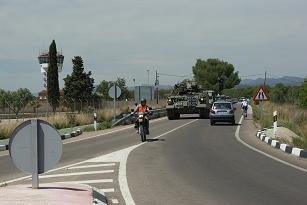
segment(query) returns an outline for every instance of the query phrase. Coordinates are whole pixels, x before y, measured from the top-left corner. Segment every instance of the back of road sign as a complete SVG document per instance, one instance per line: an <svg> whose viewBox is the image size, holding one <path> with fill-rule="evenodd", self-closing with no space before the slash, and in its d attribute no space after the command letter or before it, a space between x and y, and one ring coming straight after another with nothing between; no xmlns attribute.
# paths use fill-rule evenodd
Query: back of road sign
<svg viewBox="0 0 307 205"><path fill-rule="evenodd" d="M9 149L10 155L16 167L25 172L30 173L34 170L32 166L33 162L33 153L37 148L37 164L37 168L38 174L44 173L49 170L55 165L57 164L61 157L62 153L62 144L61 137L57 130L47 122L41 120L37 120L37 147L33 147L33 137L32 139L33 132L31 122L31 120L28 120L19 125L14 131L11 136L9 145Z"/></svg>
<svg viewBox="0 0 307 205"><path fill-rule="evenodd" d="M254 101L268 101L269 99L269 98L265 92L262 86L259 86L258 90L257 90L256 94L253 98Z"/></svg>

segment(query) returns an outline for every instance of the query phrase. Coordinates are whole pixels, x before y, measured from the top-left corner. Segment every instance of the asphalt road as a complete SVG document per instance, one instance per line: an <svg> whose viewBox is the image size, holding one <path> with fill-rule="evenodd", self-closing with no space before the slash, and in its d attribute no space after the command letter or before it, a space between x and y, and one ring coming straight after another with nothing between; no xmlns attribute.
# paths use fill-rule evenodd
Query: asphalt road
<svg viewBox="0 0 307 205"><path fill-rule="evenodd" d="M202 205L207 204L211 205L266 204L307 204L306 189L307 191L307 174L280 163L251 150L239 143L235 138L235 131L237 126L230 126L224 125L214 126L210 126L208 120L199 120L183 128L171 133L166 136L162 140L139 147L131 153L128 159L128 166L127 171L130 190L136 204L144 204L148 205L155 204L189 204ZM189 121L189 119L182 119L178 121Z"/></svg>
<svg viewBox="0 0 307 205"><path fill-rule="evenodd" d="M307 174L266 157L245 147L236 140L235 133L237 126L225 125L210 126L209 120L203 119L196 120L196 116L186 115L183 119L171 121L164 119L151 123L151 133L150 138L169 132L156 140L151 140L138 147L130 153L127 163L127 176L129 188L136 205L185 204L207 204L211 205L244 204L307 204L306 192L307 188ZM141 143L133 128L127 129L88 139L83 136L74 139L82 140L64 144L62 161L56 167L68 165L117 151ZM10 180L25 175L15 168L7 155L0 157L0 182ZM119 195L120 204L125 204ZM174 129L188 123L189 124L178 129ZM116 172L118 164L114 164ZM98 176L89 178L95 180Z"/></svg>
<svg viewBox="0 0 307 205"><path fill-rule="evenodd" d="M130 126L132 128L125 129L121 131L115 132L97 137L88 139L84 138L83 136L69 139L68 141L64 141L62 158L59 164L54 168L60 167L79 162L99 156L113 152L140 143L140 137L136 133L134 129ZM0 160L0 183L6 181L21 177L28 175L21 172L13 165L9 155L3 155L1 151ZM151 122L151 136L155 136L159 135L185 123L184 121L176 122L169 121L164 118L164 119ZM74 141L80 139L81 141L70 143L66 143L70 140Z"/></svg>

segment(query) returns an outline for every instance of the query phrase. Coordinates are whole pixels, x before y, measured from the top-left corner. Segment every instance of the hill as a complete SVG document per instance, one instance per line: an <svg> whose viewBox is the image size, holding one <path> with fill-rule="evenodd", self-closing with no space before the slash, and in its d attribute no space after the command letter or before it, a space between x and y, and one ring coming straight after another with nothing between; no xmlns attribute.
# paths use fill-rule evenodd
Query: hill
<svg viewBox="0 0 307 205"><path fill-rule="evenodd" d="M275 78L267 78L266 84L272 86L273 86L279 83L284 83L282 84L293 86L300 85L304 80L304 78L299 77L287 76L283 76L285 77ZM256 79L242 79L238 87L253 86L257 86L264 83L264 78L258 78Z"/></svg>

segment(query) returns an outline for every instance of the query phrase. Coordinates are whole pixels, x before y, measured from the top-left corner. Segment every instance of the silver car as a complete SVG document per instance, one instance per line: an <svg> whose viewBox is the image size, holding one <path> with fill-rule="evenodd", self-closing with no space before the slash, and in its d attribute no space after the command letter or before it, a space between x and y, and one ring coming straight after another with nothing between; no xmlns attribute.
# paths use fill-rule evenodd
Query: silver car
<svg viewBox="0 0 307 205"><path fill-rule="evenodd" d="M210 111L210 124L213 125L217 122L228 122L234 125L235 125L235 117L234 112L235 108L233 106L231 102L227 101L217 101L215 102L214 102Z"/></svg>

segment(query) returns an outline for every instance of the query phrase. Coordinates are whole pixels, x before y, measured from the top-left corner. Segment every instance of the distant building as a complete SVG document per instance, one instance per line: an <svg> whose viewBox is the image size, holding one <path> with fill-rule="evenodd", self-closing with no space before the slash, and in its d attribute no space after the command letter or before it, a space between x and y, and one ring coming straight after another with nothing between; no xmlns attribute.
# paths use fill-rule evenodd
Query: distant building
<svg viewBox="0 0 307 205"><path fill-rule="evenodd" d="M43 75L44 87L46 90L47 88L47 72L49 64L49 53L47 52L43 52L38 56L38 60L40 65L41 74ZM57 55L57 60L58 72L60 73L62 71L63 67L64 57L61 52L58 52Z"/></svg>
<svg viewBox="0 0 307 205"><path fill-rule="evenodd" d="M154 98L154 86L135 86L134 95L135 100L136 102L140 102L141 99L144 98L148 101L149 100L153 100Z"/></svg>

